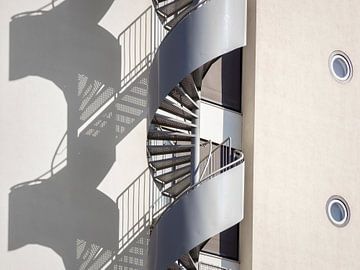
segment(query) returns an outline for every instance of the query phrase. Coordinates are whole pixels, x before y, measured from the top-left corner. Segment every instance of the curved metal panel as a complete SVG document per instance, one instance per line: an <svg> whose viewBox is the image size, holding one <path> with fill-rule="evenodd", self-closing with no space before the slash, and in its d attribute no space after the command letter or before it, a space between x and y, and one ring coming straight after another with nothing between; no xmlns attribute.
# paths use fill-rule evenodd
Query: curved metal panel
<svg viewBox="0 0 360 270"><path fill-rule="evenodd" d="M166 37L162 43L155 57L151 67L150 76L150 86L151 96L149 102L149 118L151 120L160 103L179 82L187 75L204 64L215 58L233 50L237 48L245 46L246 40L246 0L213 0L207 2L202 6L192 12L171 31Z"/></svg>
<svg viewBox="0 0 360 270"><path fill-rule="evenodd" d="M193 248L220 232L240 222L243 218L244 182L244 162L239 165L209 180L204 182L192 191L182 196L177 203L174 204L170 210L163 215L153 230L150 238L149 259L149 270L162 270Z"/></svg>

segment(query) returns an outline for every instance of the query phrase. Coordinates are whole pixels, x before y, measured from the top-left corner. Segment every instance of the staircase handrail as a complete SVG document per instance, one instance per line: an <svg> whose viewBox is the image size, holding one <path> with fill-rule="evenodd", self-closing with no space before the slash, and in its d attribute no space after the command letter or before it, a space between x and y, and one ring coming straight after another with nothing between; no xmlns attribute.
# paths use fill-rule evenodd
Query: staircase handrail
<svg viewBox="0 0 360 270"><path fill-rule="evenodd" d="M206 157L202 160L200 162L198 166L200 167L200 166L204 159L205 161L207 158L206 164L204 168L202 174L201 172L200 181L203 178L207 168L208 168L210 161L212 158L212 151L213 153L212 146L213 148L212 143L212 141L210 140L206 142L210 144L208 157Z"/></svg>
<svg viewBox="0 0 360 270"><path fill-rule="evenodd" d="M223 166L217 170L211 173L202 179L197 183L194 184L190 186L179 196L170 203L168 205L164 206L165 210L158 216L156 218L152 225L152 227L156 226L156 225L163 215L172 209L173 206L186 194L190 192L196 188L200 185L217 175L225 171L227 171L228 168L232 168L237 166L243 163L244 161L244 156L242 152L238 150L236 150L236 152L241 154L238 156L234 155L234 159L230 163ZM231 138L229 136L228 138L224 140L221 144L217 145L212 151L213 154L216 149L218 149L222 146L224 146L227 141L231 142ZM206 160L209 157L205 157L202 161Z"/></svg>
<svg viewBox="0 0 360 270"><path fill-rule="evenodd" d="M205 178L201 180L201 182L205 181L211 178L215 175L216 175L220 172L226 171L229 167L230 168L234 167L240 164L244 161L244 155L241 151L241 155L237 159L233 161L229 164L224 166L213 172L207 176Z"/></svg>
<svg viewBox="0 0 360 270"><path fill-rule="evenodd" d="M212 158L213 160L213 155L215 152L216 151L223 146L227 146L229 149L229 155L231 150L231 137L228 137L222 142L213 148L207 157L204 158L200 161L199 166L204 162L204 160L208 159L208 160L204 168L200 178L200 182L205 176L205 173L211 164ZM225 160L226 164L230 159L228 156L227 159ZM210 168L210 172L211 174L211 169L213 168ZM228 142L228 145L225 144ZM212 144L211 147L212 149ZM211 143L211 140L210 141Z"/></svg>
<svg viewBox="0 0 360 270"><path fill-rule="evenodd" d="M213 178L215 174L217 174L222 171L223 171L228 168L232 168L237 166L243 163L244 161L243 155L238 159L212 173L213 174L209 175L197 183L191 186L185 190L182 194L169 204L165 210L155 219L152 219L156 221L152 224L152 228L153 226L154 228L164 214L171 210L176 203L186 194L190 192L196 188L200 185L208 181L212 178Z"/></svg>

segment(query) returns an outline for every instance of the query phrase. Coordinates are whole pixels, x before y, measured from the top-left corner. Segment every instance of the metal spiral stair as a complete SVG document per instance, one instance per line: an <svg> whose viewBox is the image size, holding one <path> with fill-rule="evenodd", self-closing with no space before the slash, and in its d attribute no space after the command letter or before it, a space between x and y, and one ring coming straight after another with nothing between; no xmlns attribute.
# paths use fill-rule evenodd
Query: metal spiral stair
<svg viewBox="0 0 360 270"><path fill-rule="evenodd" d="M215 150L210 149L209 155L200 160L200 108L202 80L213 63L224 54L245 45L245 34L234 38L229 35L236 36L235 32L244 27L244 21L235 18L240 16L231 9L244 12L246 3L242 0L229 0L225 1L217 0L152 0L159 18L169 33L160 46L152 64L149 77L151 93L149 115L151 122L149 126L147 147L148 153L149 166L152 170L154 179L164 195L170 198L173 202L155 222L150 242L150 262L149 269L156 270L169 269L173 270L180 269L196 270L200 250L209 238L240 221L242 213L226 218L223 223L197 234L188 241L179 239L182 243L176 249L169 239L161 240L167 233L160 227L169 226L171 232L171 224L176 218L169 219L166 217L176 214L176 208L181 208L180 212L191 215L191 207L180 206L194 200L195 209L199 197L204 189L209 189L208 195L220 188L209 181L201 181L231 173L235 174L233 168L243 163L242 156L232 150L230 145L226 145L228 150L224 167L214 173L209 168L210 157ZM235 19L233 33L224 32L219 26L230 23L228 17ZM197 41L192 31L201 28L208 29L200 33ZM184 234L183 238L187 238L186 228L183 232L179 231L179 235ZM222 149L226 144L222 144L216 149ZM212 199L216 199L219 194L214 194ZM198 46L193 45L199 40ZM238 173L243 173L242 168ZM213 26L214 31L209 30ZM197 218L192 219L195 223ZM220 40L211 40L215 38Z"/></svg>

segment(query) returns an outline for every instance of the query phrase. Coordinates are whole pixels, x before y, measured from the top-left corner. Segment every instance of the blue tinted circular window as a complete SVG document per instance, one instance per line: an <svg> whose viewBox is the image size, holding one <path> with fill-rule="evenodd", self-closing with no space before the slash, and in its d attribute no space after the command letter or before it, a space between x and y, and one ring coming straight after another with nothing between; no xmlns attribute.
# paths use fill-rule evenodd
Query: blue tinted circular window
<svg viewBox="0 0 360 270"><path fill-rule="evenodd" d="M350 59L344 52L340 51L334 51L330 56L329 62L329 66L331 73L336 80L340 82L345 82L349 81L352 77L353 70L352 65Z"/></svg>
<svg viewBox="0 0 360 270"><path fill-rule="evenodd" d="M350 212L349 207L347 203L342 197L338 196L333 196L331 197L330 197L327 203L326 209L329 220L336 226L342 227L346 225L349 221L350 216Z"/></svg>

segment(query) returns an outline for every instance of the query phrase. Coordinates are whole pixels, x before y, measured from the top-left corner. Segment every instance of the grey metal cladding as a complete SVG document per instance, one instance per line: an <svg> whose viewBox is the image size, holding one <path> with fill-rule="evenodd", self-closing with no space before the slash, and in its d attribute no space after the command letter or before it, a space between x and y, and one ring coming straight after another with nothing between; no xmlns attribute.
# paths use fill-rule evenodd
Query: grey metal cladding
<svg viewBox="0 0 360 270"><path fill-rule="evenodd" d="M156 225L151 234L149 252L149 270L156 270L167 269L167 266L194 247L218 233L240 222L243 218L244 184L244 162L232 169L204 182L192 191L183 196L175 203L171 209L164 214Z"/></svg>
<svg viewBox="0 0 360 270"><path fill-rule="evenodd" d="M205 4L188 15L168 33L157 52L151 67L149 78L150 82L149 119L152 119L155 112L159 107L160 103L179 82L187 75L204 64L215 58L233 50L246 45L246 0L209 0Z"/></svg>

